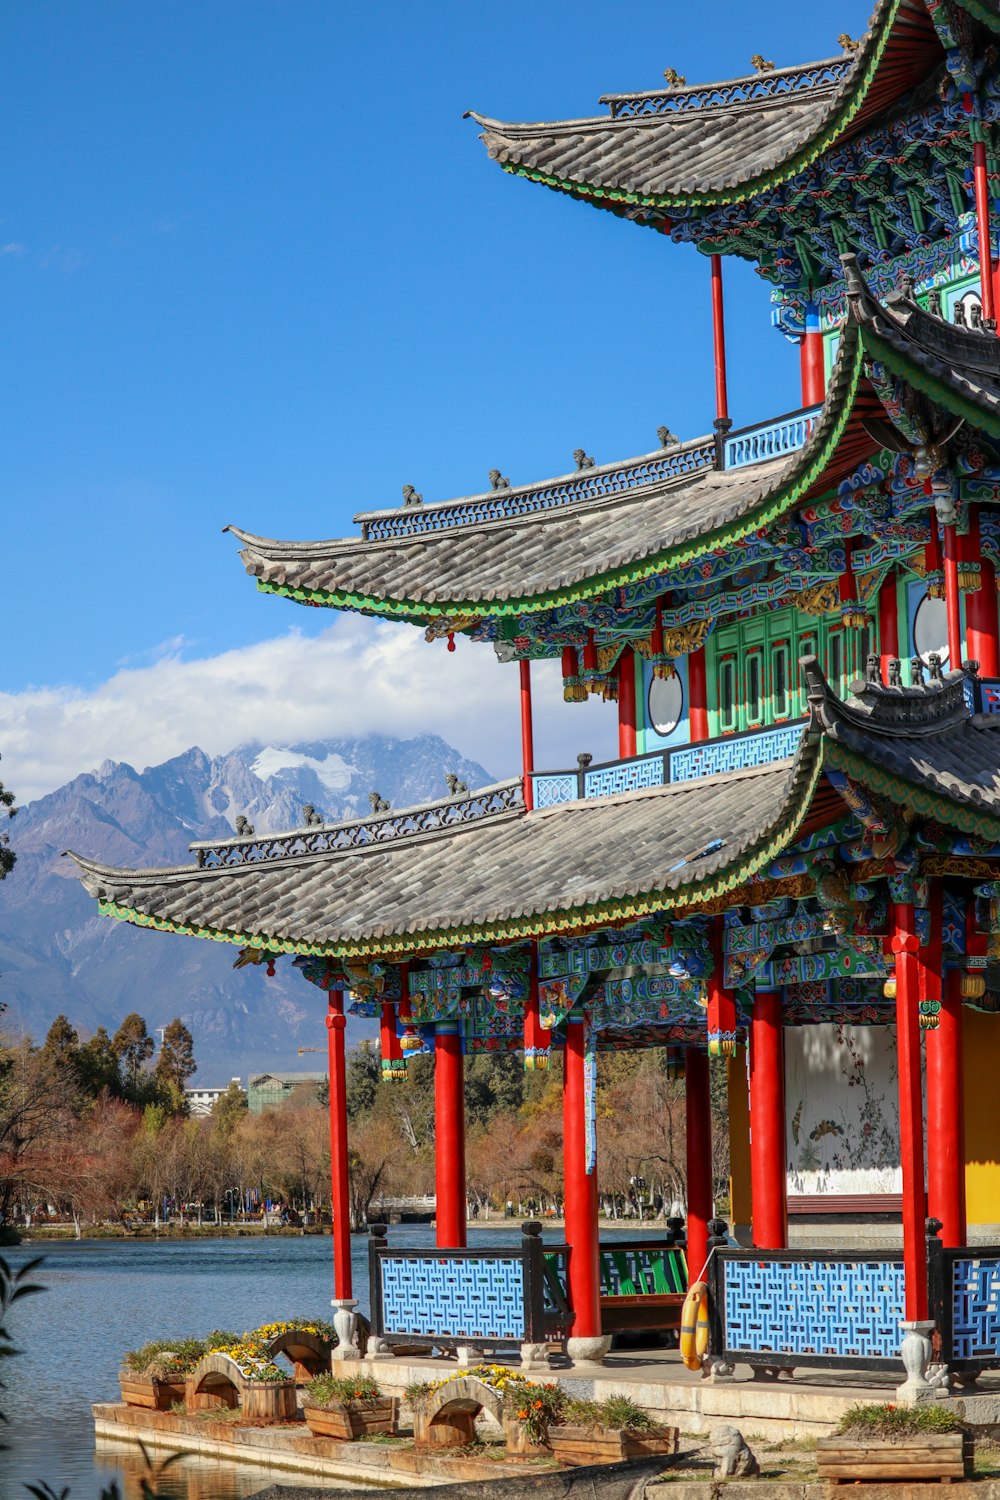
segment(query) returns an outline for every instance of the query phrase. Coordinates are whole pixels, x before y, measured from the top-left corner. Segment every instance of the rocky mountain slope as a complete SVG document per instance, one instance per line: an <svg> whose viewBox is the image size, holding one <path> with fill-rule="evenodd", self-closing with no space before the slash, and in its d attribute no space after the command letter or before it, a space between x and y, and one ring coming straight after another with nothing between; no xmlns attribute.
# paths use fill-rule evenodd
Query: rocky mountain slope
<svg viewBox="0 0 1000 1500"><path fill-rule="evenodd" d="M491 775L433 735L404 741L375 735L293 745L246 745L213 759L197 748L140 773L125 763L108 762L22 809L10 829L18 864L0 888L0 1000L7 1004L6 1028L41 1039L54 1017L64 1011L85 1037L103 1023L112 1033L126 1013L136 1009L153 1029L179 1014L193 1033L200 1081L209 1085L258 1068L315 1069L324 1058L297 1055L298 1047L326 1047L323 996L285 962L270 981L259 966L232 971L235 947L132 927L97 915L95 903L85 895L62 851L71 848L104 862L139 867L190 863L190 841L228 835L242 812L261 833L302 826L302 804L311 802L327 821L366 814L369 790L376 789L397 808L446 794L444 774L453 770L472 787L488 784ZM372 1024L350 1021L349 1041Z"/></svg>

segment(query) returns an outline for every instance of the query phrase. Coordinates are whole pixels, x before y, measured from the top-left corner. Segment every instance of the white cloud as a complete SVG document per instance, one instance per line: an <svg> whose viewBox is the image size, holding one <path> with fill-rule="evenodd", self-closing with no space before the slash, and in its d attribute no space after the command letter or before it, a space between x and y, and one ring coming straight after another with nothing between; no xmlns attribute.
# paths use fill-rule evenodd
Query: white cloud
<svg viewBox="0 0 1000 1500"><path fill-rule="evenodd" d="M0 256L13 256L18 257L23 256L26 252L27 247L23 243L17 242L8 242L0 246Z"/></svg>
<svg viewBox="0 0 1000 1500"><path fill-rule="evenodd" d="M143 767L162 762L196 744L213 756L254 740L270 747L332 736L379 732L401 737L435 732L500 778L521 770L517 667L497 663L492 648L459 638L454 654L441 641L429 645L415 628L342 615L317 637L306 638L294 630L266 642L208 657L185 659L179 650L143 665L125 666L97 687L51 686L0 695L0 775L23 804L110 758ZM574 765L577 751L588 750L599 760L616 755L614 705L563 705L558 663L542 663L533 668L536 767Z"/></svg>

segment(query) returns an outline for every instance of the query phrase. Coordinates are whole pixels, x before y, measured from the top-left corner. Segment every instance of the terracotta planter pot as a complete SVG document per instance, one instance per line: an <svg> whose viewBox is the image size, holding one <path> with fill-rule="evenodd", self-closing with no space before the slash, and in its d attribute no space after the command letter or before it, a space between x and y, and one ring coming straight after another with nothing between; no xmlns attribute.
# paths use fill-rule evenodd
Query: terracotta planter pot
<svg viewBox="0 0 1000 1500"><path fill-rule="evenodd" d="M672 1427L659 1427L640 1432L612 1430L599 1427L569 1426L551 1426L548 1433L549 1447L553 1457L561 1463L572 1466L618 1462L628 1459L675 1454L677 1450L678 1430Z"/></svg>
<svg viewBox="0 0 1000 1500"><path fill-rule="evenodd" d="M282 1423L296 1420L298 1415L295 1379L287 1379L279 1382L267 1383L247 1382L243 1391L241 1404L244 1417L249 1420Z"/></svg>
<svg viewBox="0 0 1000 1500"><path fill-rule="evenodd" d="M857 1480L877 1483L883 1480L931 1480L968 1478L972 1476L973 1443L968 1432L915 1434L899 1441L864 1437L837 1436L817 1439L817 1466L819 1480Z"/></svg>
<svg viewBox="0 0 1000 1500"><path fill-rule="evenodd" d="M129 1371L121 1371L119 1377L122 1400L126 1405L161 1411L169 1410L172 1405L185 1402L185 1377L180 1375L170 1378L142 1375Z"/></svg>
<svg viewBox="0 0 1000 1500"><path fill-rule="evenodd" d="M305 1405L304 1416L311 1434L346 1441L356 1440L363 1436L377 1434L395 1434L398 1414L398 1398L383 1398L371 1404L362 1406L344 1405L321 1408Z"/></svg>

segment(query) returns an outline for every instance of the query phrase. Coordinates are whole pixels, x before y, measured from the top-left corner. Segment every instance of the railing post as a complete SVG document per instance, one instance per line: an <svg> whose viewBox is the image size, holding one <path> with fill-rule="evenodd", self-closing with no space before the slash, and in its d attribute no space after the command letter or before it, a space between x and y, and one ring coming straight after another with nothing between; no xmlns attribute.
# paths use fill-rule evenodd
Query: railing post
<svg viewBox="0 0 1000 1500"><path fill-rule="evenodd" d="M371 1331L367 1353L368 1358L391 1357L385 1340L380 1259L380 1252L388 1248L387 1227L384 1223L371 1223L368 1247Z"/></svg>
<svg viewBox="0 0 1000 1500"><path fill-rule="evenodd" d="M735 1373L733 1367L724 1361L725 1337L725 1325L723 1313L725 1293L725 1263L721 1256L715 1252L728 1246L728 1226L725 1220L712 1219L708 1226L710 1233L708 1245L710 1255L707 1271L709 1326L709 1351L706 1363L710 1379L717 1381L731 1379Z"/></svg>
<svg viewBox="0 0 1000 1500"><path fill-rule="evenodd" d="M935 1323L940 1346L939 1359L946 1364L951 1360L951 1334L945 1272L944 1248L938 1236L942 1226L941 1220L928 1216L925 1221L925 1237L927 1268L928 1316Z"/></svg>
<svg viewBox="0 0 1000 1500"><path fill-rule="evenodd" d="M544 1300L544 1251L541 1237L543 1225L538 1221L527 1221L522 1223L521 1251L523 1271L524 1305L524 1324L521 1357L522 1366L529 1368L541 1366L547 1369Z"/></svg>
<svg viewBox="0 0 1000 1500"><path fill-rule="evenodd" d="M580 753L577 757L577 782L578 800L584 800L586 793L586 774L593 760L592 754L586 753Z"/></svg>

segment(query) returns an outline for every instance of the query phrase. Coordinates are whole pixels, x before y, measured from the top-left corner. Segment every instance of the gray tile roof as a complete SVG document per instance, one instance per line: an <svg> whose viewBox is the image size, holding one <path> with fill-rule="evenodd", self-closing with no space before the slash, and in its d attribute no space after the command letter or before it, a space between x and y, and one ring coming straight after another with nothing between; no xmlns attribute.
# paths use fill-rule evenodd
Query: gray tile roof
<svg viewBox="0 0 1000 1500"><path fill-rule="evenodd" d="M553 122L507 123L474 113L471 117L484 127L482 138L491 157L502 165L568 189L672 201L687 197L732 198L742 189L796 161L810 146L823 141L868 83L882 108L915 84L929 63L943 64L943 49L936 42L922 0L903 0L891 21L912 67L899 69L887 53L882 77L869 78L894 6L893 0L878 0L866 35L851 59L837 58L717 84L667 89L634 96L606 96L613 116ZM843 128L859 123L844 117ZM918 42L930 45L922 53Z"/></svg>
<svg viewBox="0 0 1000 1500"><path fill-rule="evenodd" d="M106 867L75 855L87 891L98 899L176 927L214 930L224 934L260 934L291 943L328 949L443 929L464 929L629 898L648 891L672 893L739 860L778 824L807 771L787 760L764 767L611 798L571 803L529 814L516 811L430 833L414 834L386 846L285 858L230 867L130 871Z"/></svg>

